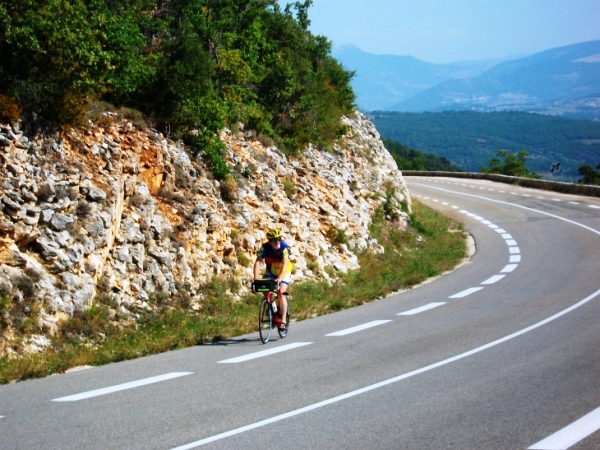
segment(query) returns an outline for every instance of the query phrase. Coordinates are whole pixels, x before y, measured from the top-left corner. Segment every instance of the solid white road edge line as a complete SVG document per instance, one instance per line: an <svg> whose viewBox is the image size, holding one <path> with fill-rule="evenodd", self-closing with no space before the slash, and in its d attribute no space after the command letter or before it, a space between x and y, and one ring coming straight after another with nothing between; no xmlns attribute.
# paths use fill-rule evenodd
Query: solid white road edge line
<svg viewBox="0 0 600 450"><path fill-rule="evenodd" d="M412 315L432 309L442 305L446 304L446 302L435 302L404 312L396 314L399 316L406 315Z"/></svg>
<svg viewBox="0 0 600 450"><path fill-rule="evenodd" d="M591 434L600 429L600 407L569 425L541 441L527 448L533 450L566 450Z"/></svg>
<svg viewBox="0 0 600 450"><path fill-rule="evenodd" d="M447 298L462 298L467 296L473 293L483 289L483 287L472 287L474 288L470 288L458 293L453 295Z"/></svg>
<svg viewBox="0 0 600 450"><path fill-rule="evenodd" d="M545 211L540 211L539 209L531 208L516 203L506 202L501 200L497 200L488 197L484 197L480 195L466 194L464 192L460 192L452 191L448 189L439 188L434 186L429 186L425 184L414 183L418 186L422 186L431 189L436 189L440 191L449 192L453 194L482 199L490 202L513 206L516 208L526 209L527 211L531 211L569 223L585 229L594 233L600 235L600 231L599 231L575 221L567 219L563 217L548 213ZM507 233L504 230L503 233ZM600 206L597 207L600 209Z"/></svg>
<svg viewBox="0 0 600 450"><path fill-rule="evenodd" d="M267 350L261 351L238 357L220 361L217 363L236 363L243 362L254 359L282 352L304 346L312 344L312 342L299 342L272 348Z"/></svg>
<svg viewBox="0 0 600 450"><path fill-rule="evenodd" d="M555 320L589 302L600 294L600 289L577 303L554 315L535 324L509 335L474 349L458 355L424 367L380 382L357 390L353 391L286 413L216 435L181 446L171 449L174 450L186 450L229 437L261 427L323 407L397 382L432 370L478 353L525 334Z"/></svg>
<svg viewBox="0 0 600 450"><path fill-rule="evenodd" d="M51 400L57 402L63 402L76 401L89 398L124 390L155 383L180 377L193 374L193 372L174 372L162 375L126 383L81 393Z"/></svg>
<svg viewBox="0 0 600 450"><path fill-rule="evenodd" d="M357 332L377 326L390 322L392 320L377 320L375 321L369 322L361 325L342 330L332 333L325 335L326 336L342 336L353 333Z"/></svg>

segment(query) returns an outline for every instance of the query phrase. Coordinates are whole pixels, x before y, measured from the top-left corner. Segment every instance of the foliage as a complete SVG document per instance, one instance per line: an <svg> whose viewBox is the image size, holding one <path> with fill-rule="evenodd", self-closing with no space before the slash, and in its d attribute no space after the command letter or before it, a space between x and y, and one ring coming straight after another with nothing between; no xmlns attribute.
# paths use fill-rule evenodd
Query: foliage
<svg viewBox="0 0 600 450"><path fill-rule="evenodd" d="M459 172L463 170L451 163L448 159L428 153L413 149L405 145L395 141L383 138L382 140L386 148L390 153L398 165L399 170L432 171L440 171Z"/></svg>
<svg viewBox="0 0 600 450"><path fill-rule="evenodd" d="M443 157L465 170L475 172L502 148L514 153L523 150L528 152L531 156L527 163L528 168L541 174L548 179L574 182L579 176L577 169L582 163L594 165L598 162L600 155L600 122L568 119L559 117L521 112L493 112L485 113L470 111L446 111L437 113L419 113L373 112L370 116L382 137L399 142L411 148ZM552 165L560 163L560 172L550 172Z"/></svg>
<svg viewBox="0 0 600 450"><path fill-rule="evenodd" d="M0 94L0 120L12 122L15 122L19 120L21 112L18 106L14 97L8 97L4 95Z"/></svg>
<svg viewBox="0 0 600 450"><path fill-rule="evenodd" d="M26 114L36 113L61 125L81 123L89 105L99 99L120 107L134 108L148 115L157 127L185 139L195 156L207 161L219 181L230 175L217 133L226 126L241 122L259 134L273 138L287 153L296 154L310 142L326 147L341 134L340 117L354 110L354 94L350 86L351 72L346 71L331 55L331 44L325 37L313 35L309 30L308 10L313 0L298 1L282 9L276 0L77 0L0 0L0 113L13 119L18 107Z"/></svg>
<svg viewBox="0 0 600 450"><path fill-rule="evenodd" d="M600 162L596 167L597 170L594 170L592 166L585 163L578 168L579 174L583 176L577 182L581 184L594 185L600 185Z"/></svg>
<svg viewBox="0 0 600 450"><path fill-rule="evenodd" d="M228 202L232 202L238 198L238 191L239 189L237 183L233 177L230 174L227 178L220 183L220 191L222 199Z"/></svg>
<svg viewBox="0 0 600 450"><path fill-rule="evenodd" d="M347 244L350 242L345 229L341 229L333 227L328 230L327 235L332 245Z"/></svg>
<svg viewBox="0 0 600 450"><path fill-rule="evenodd" d="M529 153L525 151L520 151L516 154L510 153L506 150L499 150L497 153L498 158L489 158L489 168L480 167L480 173L499 174L510 176L538 179L542 177L535 172L533 172L526 168L525 163Z"/></svg>
<svg viewBox="0 0 600 450"><path fill-rule="evenodd" d="M297 192L297 188L295 184L292 180L287 179L283 179L282 182L284 190L285 193L287 197L291 199L295 196Z"/></svg>

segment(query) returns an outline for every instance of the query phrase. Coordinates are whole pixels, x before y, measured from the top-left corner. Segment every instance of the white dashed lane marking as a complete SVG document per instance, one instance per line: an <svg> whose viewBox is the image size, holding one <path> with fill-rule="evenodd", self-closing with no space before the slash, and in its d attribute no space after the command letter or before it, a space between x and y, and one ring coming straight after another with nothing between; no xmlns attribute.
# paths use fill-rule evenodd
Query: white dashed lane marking
<svg viewBox="0 0 600 450"><path fill-rule="evenodd" d="M186 450L194 448L262 427L324 407L390 385L435 369L460 360L494 347L527 333L553 321L589 302L600 294L600 289L593 294L568 308L554 315L524 329L463 353L398 376L384 380L374 384L334 397L291 411L269 418L199 440L171 449L172 450Z"/></svg>
<svg viewBox="0 0 600 450"><path fill-rule="evenodd" d="M501 271L501 273L508 273L513 271L517 268L518 264L507 264Z"/></svg>
<svg viewBox="0 0 600 450"><path fill-rule="evenodd" d="M483 287L473 287L453 295L447 298L462 298L483 289Z"/></svg>
<svg viewBox="0 0 600 450"><path fill-rule="evenodd" d="M312 344L312 342L299 342L272 348L267 350L261 351L238 357L220 361L217 363L238 363L247 361L258 358L267 356L305 346Z"/></svg>
<svg viewBox="0 0 600 450"><path fill-rule="evenodd" d="M166 374L148 378L126 383L81 393L69 396L53 399L54 402L67 402L76 401L112 393L164 381L192 374L194 372L173 372Z"/></svg>
<svg viewBox="0 0 600 450"><path fill-rule="evenodd" d="M505 277L505 275L495 275L481 283L482 284L486 285L491 284L493 284Z"/></svg>
<svg viewBox="0 0 600 450"><path fill-rule="evenodd" d="M406 315L412 315L420 313L437 307L446 304L445 302L435 302L404 312L396 314L399 316Z"/></svg>
<svg viewBox="0 0 600 450"><path fill-rule="evenodd" d="M361 331L390 322L392 320L378 320L370 322L361 325L342 330L332 333L325 335L328 336L342 336L353 333Z"/></svg>

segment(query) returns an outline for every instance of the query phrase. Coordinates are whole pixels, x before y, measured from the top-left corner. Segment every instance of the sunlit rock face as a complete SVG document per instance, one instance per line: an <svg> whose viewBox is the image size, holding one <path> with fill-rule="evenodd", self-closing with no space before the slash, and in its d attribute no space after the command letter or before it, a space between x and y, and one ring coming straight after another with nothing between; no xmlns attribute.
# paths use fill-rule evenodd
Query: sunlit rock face
<svg viewBox="0 0 600 450"><path fill-rule="evenodd" d="M218 183L200 158L194 160L182 143L169 140L158 132L137 130L129 122L115 119L107 125L93 125L88 131L70 130L60 134L43 135L36 124L0 124L0 295L10 301L11 307L2 309L1 355L14 351L14 331L27 325L31 337L22 343L22 351L38 351L50 343L46 336L55 332L60 321L91 306L101 294L115 320L133 322L140 310L157 310L157 304L186 293L186 308L201 309L202 299L197 290L215 277L236 278L243 292L252 276L252 263L268 228L280 228L286 242L291 246L295 281L310 278L331 278L329 274L358 268L357 252L370 248L383 251L367 230L373 214L386 198L403 226L407 215L400 210L410 208L410 199L405 183L391 155L386 151L373 124L359 112L342 120L349 131L329 151L311 146L299 157L292 158L239 124L235 130L223 130L221 136L235 180Z"/></svg>

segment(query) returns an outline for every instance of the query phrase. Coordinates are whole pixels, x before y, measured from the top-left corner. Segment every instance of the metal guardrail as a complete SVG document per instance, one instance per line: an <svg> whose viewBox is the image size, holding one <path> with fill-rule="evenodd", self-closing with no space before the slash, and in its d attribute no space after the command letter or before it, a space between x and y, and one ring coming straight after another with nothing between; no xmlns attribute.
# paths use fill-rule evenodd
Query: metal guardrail
<svg viewBox="0 0 600 450"><path fill-rule="evenodd" d="M526 178L508 176L496 174L473 173L463 172L429 171L407 171L401 171L403 176L417 176L446 177L472 179L482 179L520 186L570 194L589 196L596 197L600 197L600 186L567 183Z"/></svg>

